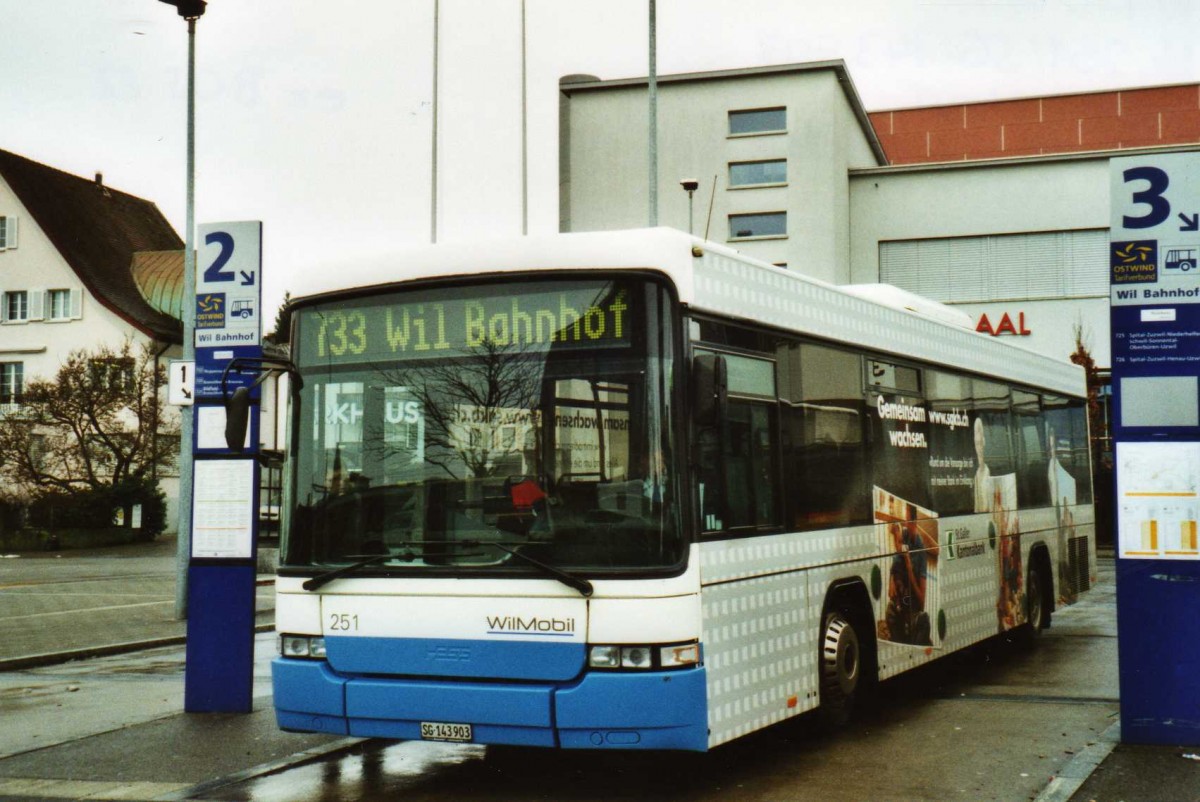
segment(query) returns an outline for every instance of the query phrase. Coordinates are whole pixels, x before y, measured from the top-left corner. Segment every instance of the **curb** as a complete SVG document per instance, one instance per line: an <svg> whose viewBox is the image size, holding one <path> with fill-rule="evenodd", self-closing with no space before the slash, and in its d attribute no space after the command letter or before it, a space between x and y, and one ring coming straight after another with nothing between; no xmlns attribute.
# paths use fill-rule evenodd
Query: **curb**
<svg viewBox="0 0 1200 802"><path fill-rule="evenodd" d="M0 672L18 671L49 666L79 660L118 655L164 647L186 644L186 635L180 635L107 645L59 652L38 654L4 660L0 660ZM276 624L272 623L256 624L254 630L255 634L273 631Z"/></svg>
<svg viewBox="0 0 1200 802"><path fill-rule="evenodd" d="M162 802L175 802L196 798L201 798L206 794L227 786L244 782L260 777L276 773L341 752L348 751L369 739L349 736L325 745L311 748L274 761L265 763L228 775L203 782L177 792L161 797Z"/></svg>
<svg viewBox="0 0 1200 802"><path fill-rule="evenodd" d="M1099 737L1097 741L1080 752L1064 765L1060 771L1032 802L1069 802L1072 796L1084 783L1112 751L1120 740L1120 722L1118 721L1108 727Z"/></svg>

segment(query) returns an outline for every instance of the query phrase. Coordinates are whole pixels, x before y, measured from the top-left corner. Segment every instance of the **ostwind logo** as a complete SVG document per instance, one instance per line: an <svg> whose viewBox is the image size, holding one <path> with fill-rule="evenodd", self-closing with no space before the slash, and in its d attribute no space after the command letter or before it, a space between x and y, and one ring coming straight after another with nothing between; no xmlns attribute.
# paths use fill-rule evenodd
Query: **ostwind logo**
<svg viewBox="0 0 1200 802"><path fill-rule="evenodd" d="M1158 280L1158 249L1156 240L1142 240L1140 241L1120 241L1111 243L1110 257L1111 283L1115 284L1130 283L1152 283Z"/></svg>

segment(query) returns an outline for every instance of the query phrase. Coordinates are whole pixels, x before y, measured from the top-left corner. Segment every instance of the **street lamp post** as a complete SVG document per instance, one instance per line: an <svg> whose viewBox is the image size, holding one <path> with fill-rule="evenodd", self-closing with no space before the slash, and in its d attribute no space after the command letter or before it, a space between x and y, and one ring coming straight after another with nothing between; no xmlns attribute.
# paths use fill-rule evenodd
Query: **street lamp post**
<svg viewBox="0 0 1200 802"><path fill-rule="evenodd" d="M206 0L159 0L176 8L178 13L187 23L188 38L186 208L184 265L182 310L183 336L183 360L194 360L195 290L194 194L195 158L195 34L196 22L205 10ZM192 445L193 437L193 414L187 409L181 417L181 432L178 533L176 571L176 598L175 613L177 619L187 619L187 574L190 555L193 463Z"/></svg>
<svg viewBox="0 0 1200 802"><path fill-rule="evenodd" d="M698 189L699 183L697 179L684 179L680 181L681 187L687 192L688 198L688 207L689 217L688 228L689 234L694 234L693 201L694 192Z"/></svg>

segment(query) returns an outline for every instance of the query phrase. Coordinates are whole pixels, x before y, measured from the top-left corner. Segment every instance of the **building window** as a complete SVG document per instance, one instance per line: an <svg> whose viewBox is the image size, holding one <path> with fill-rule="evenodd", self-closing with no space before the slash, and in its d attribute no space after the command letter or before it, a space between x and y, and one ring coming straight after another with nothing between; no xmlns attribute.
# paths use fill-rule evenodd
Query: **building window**
<svg viewBox="0 0 1200 802"><path fill-rule="evenodd" d="M48 318L51 320L65 320L71 318L71 291L66 289L52 289L47 292L47 306Z"/></svg>
<svg viewBox="0 0 1200 802"><path fill-rule="evenodd" d="M0 216L0 250L15 248L17 245L17 221L15 217L7 216Z"/></svg>
<svg viewBox="0 0 1200 802"><path fill-rule="evenodd" d="M15 322L28 320L28 293L24 291L11 291L3 293L3 322Z"/></svg>
<svg viewBox="0 0 1200 802"><path fill-rule="evenodd" d="M764 109L736 111L729 112L729 132L731 136L770 133L782 133L786 131L786 107Z"/></svg>
<svg viewBox="0 0 1200 802"><path fill-rule="evenodd" d="M93 359L90 364L92 379L95 386L126 393L135 391L135 367L132 359L118 358L109 359Z"/></svg>
<svg viewBox="0 0 1200 802"><path fill-rule="evenodd" d="M733 163L729 164L729 187L738 187L785 184L787 180L786 159Z"/></svg>
<svg viewBox="0 0 1200 802"><path fill-rule="evenodd" d="M21 395L23 390L23 362L0 362L0 405L20 404Z"/></svg>
<svg viewBox="0 0 1200 802"><path fill-rule="evenodd" d="M733 214L729 216L731 239L741 239L759 237L781 237L786 236L786 212L768 212L769 213Z"/></svg>

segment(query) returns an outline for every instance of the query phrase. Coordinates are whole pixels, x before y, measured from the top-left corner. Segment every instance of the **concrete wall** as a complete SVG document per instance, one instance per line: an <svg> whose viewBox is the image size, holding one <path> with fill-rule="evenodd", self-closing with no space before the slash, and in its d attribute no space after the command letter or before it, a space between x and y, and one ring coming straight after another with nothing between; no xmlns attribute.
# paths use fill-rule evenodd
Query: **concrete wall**
<svg viewBox="0 0 1200 802"><path fill-rule="evenodd" d="M856 171L850 177L851 249L851 280L859 284L879 281L881 242L969 236L1108 228L1109 209L1109 163L1106 155L1089 158L921 168L896 168ZM1007 312L1015 324L1023 311L1030 335L1015 335L1023 346L1064 357L1074 349L1074 327L1079 324L1099 365L1109 366L1109 332L1107 295L1067 299L960 305L976 320L985 312L995 327ZM1108 264L1100 263L1094 269L1106 275Z"/></svg>
<svg viewBox="0 0 1200 802"><path fill-rule="evenodd" d="M678 184L684 178L698 179L700 187L693 197L695 234L704 236L711 197L713 202L709 240L728 243L748 255L834 282L847 282L850 250L848 168L876 165L875 157L832 68L775 75L740 76L659 84L659 225L688 229L688 197ZM577 88L567 85L564 97L561 227L564 231L611 230L646 226L648 222L647 90L644 85ZM728 163L786 158L789 178L785 186L728 189ZM787 132L778 134L729 136L728 111L780 107L787 108ZM732 213L787 211L787 237L731 239L727 217Z"/></svg>

